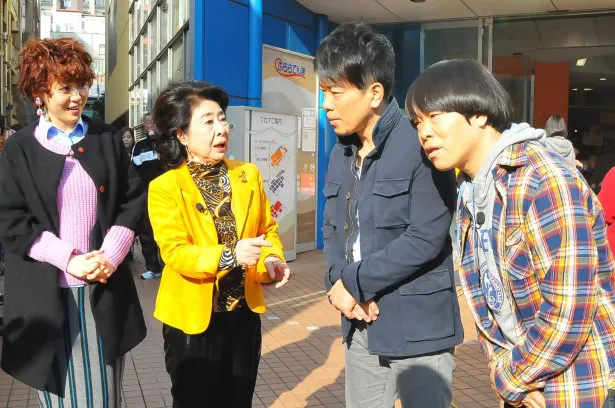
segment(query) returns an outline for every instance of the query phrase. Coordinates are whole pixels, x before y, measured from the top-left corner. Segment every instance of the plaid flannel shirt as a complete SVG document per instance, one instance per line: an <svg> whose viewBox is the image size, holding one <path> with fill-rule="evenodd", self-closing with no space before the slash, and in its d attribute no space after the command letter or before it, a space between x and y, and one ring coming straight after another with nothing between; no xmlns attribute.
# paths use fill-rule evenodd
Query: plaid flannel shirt
<svg viewBox="0 0 615 408"><path fill-rule="evenodd" d="M539 146L527 143L519 143L509 147L501 154L493 171L496 185L496 198L494 202L491 244L505 289L512 304L518 341L513 345L507 342L487 306L476 265L471 215L462 204L458 210L459 255L456 260L465 295L476 324L482 350L490 360L496 362L495 381L499 395L509 401L520 402L530 390L543 389L548 407L601 407L614 383L615 361L615 261L607 243L605 221L602 209L596 197L576 170L568 167L561 157Z"/></svg>

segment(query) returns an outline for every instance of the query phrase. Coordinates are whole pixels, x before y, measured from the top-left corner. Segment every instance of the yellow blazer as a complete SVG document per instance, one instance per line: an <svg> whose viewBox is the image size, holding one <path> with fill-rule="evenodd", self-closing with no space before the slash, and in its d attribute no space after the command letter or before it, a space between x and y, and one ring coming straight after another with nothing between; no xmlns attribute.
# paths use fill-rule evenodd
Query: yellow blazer
<svg viewBox="0 0 615 408"><path fill-rule="evenodd" d="M202 333L207 329L211 316L214 285L230 271L218 271L219 262L224 246L218 243L218 236L213 219L187 167L184 163L180 168L168 171L150 183L148 202L149 214L155 237L165 264L156 301L154 316L161 321L188 334ZM284 261L282 245L277 230L278 224L272 216L260 173L254 164L225 160L229 175L232 194L231 201L239 239L257 237L265 233L267 240L274 245L269 248L263 247L263 252L256 267L248 268L245 283L245 294L247 303L251 310L257 313L264 313L266 309L260 282L270 280L263 261L268 255L274 255ZM206 211L200 212L196 206L200 203Z"/></svg>

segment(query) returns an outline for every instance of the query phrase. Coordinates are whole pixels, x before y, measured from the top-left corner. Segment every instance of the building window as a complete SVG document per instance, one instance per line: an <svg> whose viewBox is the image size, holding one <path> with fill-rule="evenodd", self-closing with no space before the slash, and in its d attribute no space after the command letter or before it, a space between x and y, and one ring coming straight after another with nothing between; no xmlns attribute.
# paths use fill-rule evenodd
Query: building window
<svg viewBox="0 0 615 408"><path fill-rule="evenodd" d="M185 67L184 54L184 49L183 38L179 38L172 46L172 64L173 68L172 75L172 79L175 81L184 79L185 74L184 65Z"/></svg>
<svg viewBox="0 0 615 408"><path fill-rule="evenodd" d="M136 0L135 2L133 19L134 17L136 24L136 34L135 38L137 38L141 30L142 26L142 4L140 0Z"/></svg>
<svg viewBox="0 0 615 408"><path fill-rule="evenodd" d="M158 52L158 43L159 45L158 36L157 16L154 11L153 19L151 20L150 27L149 32L150 30L150 59L154 59Z"/></svg>
<svg viewBox="0 0 615 408"><path fill-rule="evenodd" d="M143 115L148 112L149 91L148 83L149 79L147 75L142 78L141 83L141 99L140 97L141 106L139 116L140 123L143 119Z"/></svg>
<svg viewBox="0 0 615 408"><path fill-rule="evenodd" d="M187 20L187 8L185 0L171 0L173 3L173 13L172 17L173 21L172 31L174 35L178 30Z"/></svg>
<svg viewBox="0 0 615 408"><path fill-rule="evenodd" d="M147 67L151 60L150 53L150 49L151 39L148 34L148 28L147 25L144 33L142 37L142 42L143 64L143 69L147 68Z"/></svg>
<svg viewBox="0 0 615 408"><path fill-rule="evenodd" d="M129 86L133 88L130 91L130 125L137 128L143 121L143 114L152 109L160 92L166 88L171 80L184 80L186 75L185 62L185 33L179 32L188 20L188 0L131 0L132 5L129 23L132 50L129 54L130 62ZM173 38L177 38L171 45L169 41Z"/></svg>
<svg viewBox="0 0 615 408"><path fill-rule="evenodd" d="M167 86L169 82L169 80L168 51L162 54L160 61L160 91L164 90Z"/></svg>
<svg viewBox="0 0 615 408"><path fill-rule="evenodd" d="M160 27L160 48L167 44L167 23L169 16L168 9L168 5L165 0L159 7L159 13L160 19L159 17Z"/></svg>
<svg viewBox="0 0 615 408"><path fill-rule="evenodd" d="M151 112L154 106L156 98L158 97L159 91L159 79L157 75L158 74L156 64L154 64L150 73L151 74L150 79L151 84L149 97L148 104L148 110Z"/></svg>
<svg viewBox="0 0 615 408"><path fill-rule="evenodd" d="M72 0L59 0L59 8L63 10L67 10L72 9Z"/></svg>
<svg viewBox="0 0 615 408"><path fill-rule="evenodd" d="M134 63L135 69L135 80L138 78L142 70L141 67L141 48L139 44L137 44L134 49L135 59L135 65Z"/></svg>

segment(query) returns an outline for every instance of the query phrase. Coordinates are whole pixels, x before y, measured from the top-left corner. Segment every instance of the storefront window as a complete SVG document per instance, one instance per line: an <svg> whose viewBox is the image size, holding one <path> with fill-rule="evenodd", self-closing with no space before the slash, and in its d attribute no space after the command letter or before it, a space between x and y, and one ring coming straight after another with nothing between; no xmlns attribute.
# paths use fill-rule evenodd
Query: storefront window
<svg viewBox="0 0 615 408"><path fill-rule="evenodd" d="M172 49L172 64L173 68L172 79L175 81L184 79L184 65L185 67L184 58L184 51L183 40L184 39L180 38L173 44Z"/></svg>

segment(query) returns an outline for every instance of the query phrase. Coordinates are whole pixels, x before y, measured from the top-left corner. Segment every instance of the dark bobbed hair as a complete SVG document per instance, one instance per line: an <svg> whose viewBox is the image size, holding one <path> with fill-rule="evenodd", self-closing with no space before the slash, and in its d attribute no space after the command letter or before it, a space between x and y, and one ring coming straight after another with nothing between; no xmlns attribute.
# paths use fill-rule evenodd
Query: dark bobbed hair
<svg viewBox="0 0 615 408"><path fill-rule="evenodd" d="M200 101L207 100L216 102L225 113L229 102L229 96L224 89L203 81L196 81L190 80L171 83L157 98L153 112L154 123L158 137L156 141L156 147L165 168L172 169L181 166L187 157L186 149L177 138L177 131L181 130L185 133L189 127L193 110Z"/></svg>
<svg viewBox="0 0 615 408"><path fill-rule="evenodd" d="M339 26L322 41L317 50L313 64L321 82L330 85L350 84L363 91L370 85L377 82L383 84L386 99L391 95L393 89L395 72L395 55L393 47L386 36L374 32L369 25L362 23L347 23Z"/></svg>
<svg viewBox="0 0 615 408"><path fill-rule="evenodd" d="M412 122L419 115L434 112L454 112L464 115L468 121L473 115L485 115L487 119L487 124L501 133L512 125L514 110L511 98L494 76L481 64L475 61L462 59L455 59L441 61L429 67L413 82L408 91L406 99L406 110L409 118Z"/></svg>
<svg viewBox="0 0 615 408"><path fill-rule="evenodd" d="M552 115L547 121L544 129L548 137L560 136L568 139L568 131L567 126L563 117L559 115Z"/></svg>

